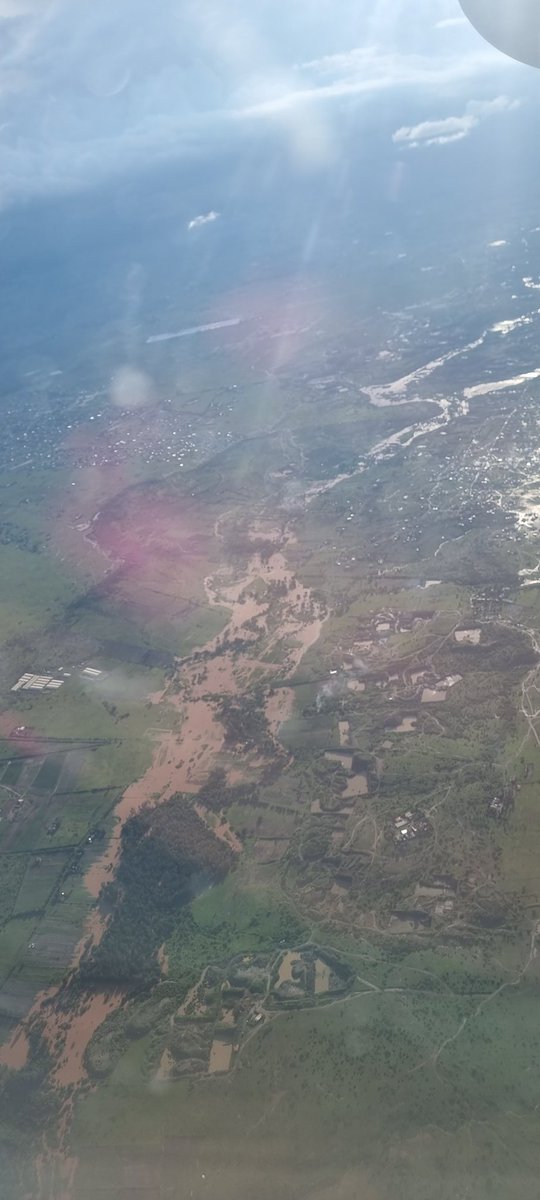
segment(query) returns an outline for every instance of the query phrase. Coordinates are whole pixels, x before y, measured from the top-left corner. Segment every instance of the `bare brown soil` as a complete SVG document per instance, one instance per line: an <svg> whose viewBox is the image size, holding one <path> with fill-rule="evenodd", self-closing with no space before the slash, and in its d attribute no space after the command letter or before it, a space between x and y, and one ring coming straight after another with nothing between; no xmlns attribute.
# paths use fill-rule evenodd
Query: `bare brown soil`
<svg viewBox="0 0 540 1200"><path fill-rule="evenodd" d="M238 784L245 782L245 775L243 770L233 766L227 770L227 782L230 787L232 787Z"/></svg>
<svg viewBox="0 0 540 1200"><path fill-rule="evenodd" d="M330 985L330 981L331 973L330 968L327 963L320 959L317 959L315 965L315 994L321 994L329 991Z"/></svg>
<svg viewBox="0 0 540 1200"><path fill-rule="evenodd" d="M360 773L347 781L347 785L342 795L344 799L354 798L363 795L367 795L368 791L368 780L365 774Z"/></svg>
<svg viewBox="0 0 540 1200"><path fill-rule="evenodd" d="M164 944L159 948L158 955L158 961L160 966L161 972L164 977L167 977L169 972L169 961L168 957L166 953Z"/></svg>
<svg viewBox="0 0 540 1200"><path fill-rule="evenodd" d="M293 981L293 968L295 964L301 960L299 954L292 951L287 951L283 957L279 967L277 985L284 983Z"/></svg>
<svg viewBox="0 0 540 1200"><path fill-rule="evenodd" d="M416 731L417 717L404 717L399 725L395 727L394 733L410 733Z"/></svg>
<svg viewBox="0 0 540 1200"><path fill-rule="evenodd" d="M232 1044L217 1038L213 1042L210 1050L209 1069L210 1074L225 1072L230 1068L233 1050Z"/></svg>
<svg viewBox="0 0 540 1200"><path fill-rule="evenodd" d="M170 1077L174 1068L174 1061L169 1050L167 1048L163 1051L155 1078L155 1083L165 1083Z"/></svg>

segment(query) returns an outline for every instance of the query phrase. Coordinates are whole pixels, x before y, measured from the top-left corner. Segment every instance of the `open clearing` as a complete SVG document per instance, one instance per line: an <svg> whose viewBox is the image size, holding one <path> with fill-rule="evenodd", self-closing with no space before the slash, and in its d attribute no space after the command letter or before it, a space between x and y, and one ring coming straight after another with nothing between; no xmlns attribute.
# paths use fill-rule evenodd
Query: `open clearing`
<svg viewBox="0 0 540 1200"><path fill-rule="evenodd" d="M232 1043L216 1037L212 1043L210 1052L209 1069L209 1074L214 1074L228 1071L231 1064L233 1049Z"/></svg>

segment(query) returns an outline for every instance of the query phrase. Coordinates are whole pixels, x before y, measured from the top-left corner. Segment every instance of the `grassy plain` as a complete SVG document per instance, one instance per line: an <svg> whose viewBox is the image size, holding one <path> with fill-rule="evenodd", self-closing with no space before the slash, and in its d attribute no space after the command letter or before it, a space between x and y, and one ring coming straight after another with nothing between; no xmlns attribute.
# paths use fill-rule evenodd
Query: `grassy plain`
<svg viewBox="0 0 540 1200"><path fill-rule="evenodd" d="M156 1093L133 1051L103 1089L85 1099L78 1109L73 1144L84 1159L75 1190L78 1198L90 1195L91 1163L99 1151L99 1183L107 1199L118 1194L134 1161L154 1188L158 1184L180 1199L186 1186L218 1200L275 1195L276 1179L284 1197L312 1196L317 1172L319 1194L357 1197L359 1187L375 1199L428 1197L437 1180L438 1192L448 1200L459 1193L463 1178L475 1179L477 1197L506 1197L513 1178L520 1177L523 1196L533 1198L538 1155L530 1143L526 1157L516 1162L516 1130L520 1124L526 1141L528 1114L540 1098L537 1079L540 1045L535 1014L538 1000L536 987L509 988L479 1008L491 981L473 971L468 984L478 990L472 995L430 986L429 973L395 992L362 991L324 1010L281 1015L248 1042L233 1073L220 1081L176 1081ZM182 1179L174 1179L171 1155L182 1145Z"/></svg>
<svg viewBox="0 0 540 1200"><path fill-rule="evenodd" d="M194 982L208 962L225 960L238 953L270 951L280 944L300 942L306 935L306 928L294 915L273 887L265 893L237 882L234 874L228 876L224 883L212 888L193 902L189 912L182 915L177 929L168 940L165 947L169 964L168 977L180 980L185 987L187 979Z"/></svg>
<svg viewBox="0 0 540 1200"><path fill-rule="evenodd" d="M43 627L44 622L53 622L61 617L67 603L77 595L76 586L61 565L37 553L32 553L12 545L1 545L0 550L0 565L3 579L2 596L0 603L0 637L6 642L13 638L34 633Z"/></svg>

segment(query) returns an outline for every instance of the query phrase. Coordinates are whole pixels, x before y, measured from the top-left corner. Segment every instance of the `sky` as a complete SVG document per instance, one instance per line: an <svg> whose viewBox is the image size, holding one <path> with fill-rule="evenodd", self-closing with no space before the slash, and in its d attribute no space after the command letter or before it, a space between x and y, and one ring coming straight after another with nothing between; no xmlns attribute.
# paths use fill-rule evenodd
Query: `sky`
<svg viewBox="0 0 540 1200"><path fill-rule="evenodd" d="M317 161L328 153L332 132L327 115L339 105L367 103L382 93L419 94L432 109L424 122L407 121L406 102L400 101L394 143L400 152L447 145L472 134L484 120L506 120L528 85L531 69L517 66L487 45L465 20L457 0L294 0L152 0L0 0L0 209L31 196L86 188L148 163L200 152L227 137L229 132L257 122L272 123L282 129L300 160Z"/></svg>

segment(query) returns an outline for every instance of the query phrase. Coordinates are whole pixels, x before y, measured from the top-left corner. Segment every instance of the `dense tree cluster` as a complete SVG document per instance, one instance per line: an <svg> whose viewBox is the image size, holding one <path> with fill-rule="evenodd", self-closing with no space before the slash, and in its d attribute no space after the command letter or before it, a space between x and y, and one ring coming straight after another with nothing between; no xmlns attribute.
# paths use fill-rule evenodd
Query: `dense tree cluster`
<svg viewBox="0 0 540 1200"><path fill-rule="evenodd" d="M157 950L173 928L180 909L208 884L223 878L232 864L233 856L228 846L216 838L183 797L176 795L159 807L146 807L127 821L122 831L121 858L115 881L107 884L102 893L102 900L111 914L105 935L88 960L82 963L79 975L82 984L139 989L158 979Z"/></svg>
<svg viewBox="0 0 540 1200"><path fill-rule="evenodd" d="M219 812L235 804L251 804L256 802L258 795L258 789L252 784L240 784L232 786L228 785L226 773L222 768L215 768L210 774L206 782L198 793L198 798L207 808L214 812Z"/></svg>
<svg viewBox="0 0 540 1200"><path fill-rule="evenodd" d="M275 748L264 709L264 695L252 694L238 697L225 696L219 698L218 716L225 729L225 742L230 748L241 744L245 750L258 749L265 753L275 753Z"/></svg>

